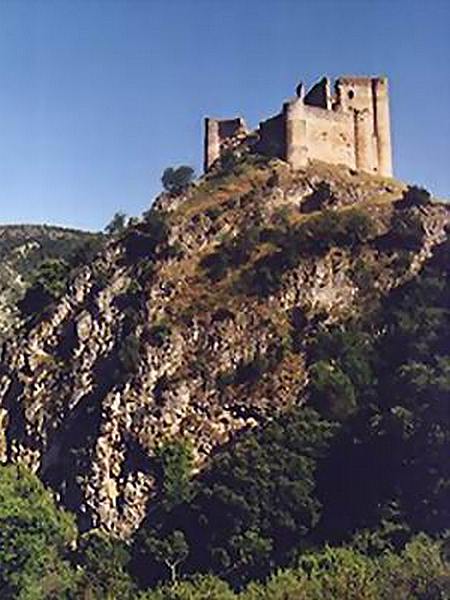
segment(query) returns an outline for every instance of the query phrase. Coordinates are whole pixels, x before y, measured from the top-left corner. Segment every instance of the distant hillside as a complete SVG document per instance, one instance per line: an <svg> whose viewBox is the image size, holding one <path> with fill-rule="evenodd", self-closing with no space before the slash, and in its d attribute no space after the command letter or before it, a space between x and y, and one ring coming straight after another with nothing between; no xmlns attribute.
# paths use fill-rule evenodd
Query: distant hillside
<svg viewBox="0 0 450 600"><path fill-rule="evenodd" d="M0 225L0 339L5 336L16 320L15 304L31 283L35 269L46 259L57 258L69 261L80 248L90 241L98 239L99 234L59 227L44 225Z"/></svg>

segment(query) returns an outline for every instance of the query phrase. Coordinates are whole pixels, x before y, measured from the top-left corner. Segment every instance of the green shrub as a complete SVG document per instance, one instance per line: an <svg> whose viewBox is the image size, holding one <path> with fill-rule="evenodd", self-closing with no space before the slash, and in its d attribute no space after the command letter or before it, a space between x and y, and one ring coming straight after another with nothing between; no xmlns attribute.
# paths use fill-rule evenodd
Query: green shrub
<svg viewBox="0 0 450 600"><path fill-rule="evenodd" d="M394 248L399 248L402 250L416 250L420 248L422 244L425 232L423 226L420 216L416 212L408 211L394 212L391 219L390 230L387 235L388 240Z"/></svg>
<svg viewBox="0 0 450 600"><path fill-rule="evenodd" d="M387 551L378 559L371 558L351 548L342 547L336 548L327 547L323 550L302 555L297 568L280 571L263 584L252 583L239 597L243 600L329 600L339 599L358 600L431 600L447 599L450 589L450 565L445 562L440 553L440 545L423 536L417 536L400 555Z"/></svg>
<svg viewBox="0 0 450 600"><path fill-rule="evenodd" d="M164 170L161 180L165 190L174 195L180 194L188 188L194 177L195 172L193 168L189 166L183 165L176 168L169 167Z"/></svg>
<svg viewBox="0 0 450 600"><path fill-rule="evenodd" d="M205 270L208 277L213 281L218 281L226 276L229 270L240 266L248 261L255 247L260 239L260 230L256 226L241 233L230 240L224 241L215 252L204 257L201 262L201 267Z"/></svg>
<svg viewBox="0 0 450 600"><path fill-rule="evenodd" d="M109 223L105 226L105 232L111 236L122 233L126 227L127 223L127 215L122 212L116 212Z"/></svg>
<svg viewBox="0 0 450 600"><path fill-rule="evenodd" d="M79 590L85 598L103 598L134 599L136 590L128 570L130 559L129 551L125 543L102 532L94 531L82 536L78 545L76 553L77 564L82 568L82 578L79 585Z"/></svg>
<svg viewBox="0 0 450 600"><path fill-rule="evenodd" d="M330 210L326 210L302 223L295 230L284 227L261 232L259 236L260 240L273 243L278 247L274 252L258 259L251 269L243 274L236 290L245 293L259 295L264 297L276 292L280 287L284 273L298 266L300 260L325 255L332 247L340 247L352 250L375 235L375 227L373 221L367 213L357 208L339 212Z"/></svg>
<svg viewBox="0 0 450 600"><path fill-rule="evenodd" d="M447 600L450 596L450 564L443 558L441 545L422 534L413 539L405 548L401 554L387 553L380 559L380 576L381 598L388 600L392 598L399 600L408 600L412 599L425 600Z"/></svg>
<svg viewBox="0 0 450 600"><path fill-rule="evenodd" d="M373 220L368 213L360 209L355 208L341 211L325 210L318 215L312 217L298 227L295 240L301 253L305 254L320 255L325 253L335 246L352 249L358 245L365 242L375 235L375 228Z"/></svg>
<svg viewBox="0 0 450 600"><path fill-rule="evenodd" d="M325 597L321 596L319 587L316 582L310 581L302 571L292 569L288 570L279 570L264 583L260 583L252 582L243 593L239 595L239 600L325 600Z"/></svg>
<svg viewBox="0 0 450 600"><path fill-rule="evenodd" d="M375 265L362 258L358 258L354 264L351 271L351 277L354 282L358 287L362 293L366 294L372 291L375 277L376 271Z"/></svg>
<svg viewBox="0 0 450 600"><path fill-rule="evenodd" d="M17 305L23 317L28 317L41 313L65 292L69 278L70 270L69 264L63 260L57 258L44 260L34 272L31 277L31 285L26 291L24 297L19 301Z"/></svg>
<svg viewBox="0 0 450 600"><path fill-rule="evenodd" d="M149 328L146 335L146 339L153 345L158 347L162 347L166 341L170 338L171 333L171 329L169 324L162 321Z"/></svg>
<svg viewBox="0 0 450 600"><path fill-rule="evenodd" d="M155 453L157 466L159 467L160 477L162 480L162 487L163 503L165 510L169 510L177 505L190 500L192 492L192 485L191 481L193 465L193 450L191 445L188 441L180 440L171 440L162 444L157 448Z"/></svg>
<svg viewBox="0 0 450 600"><path fill-rule="evenodd" d="M197 575L192 580L182 581L170 586L165 586L156 590L145 593L139 596L139 600L234 600L238 598L233 592L227 583L216 577L211 575Z"/></svg>
<svg viewBox="0 0 450 600"><path fill-rule="evenodd" d="M396 207L400 208L423 207L429 205L431 202L431 196L429 192L425 189L417 186L408 186L407 190L403 192L401 199L395 203Z"/></svg>
<svg viewBox="0 0 450 600"><path fill-rule="evenodd" d="M69 548L77 536L73 517L57 508L53 499L38 479L23 467L12 466L0 466L0 588L2 598L16 598L20 600L35 600L65 597L73 590L77 582L77 577L67 560Z"/></svg>
<svg viewBox="0 0 450 600"><path fill-rule="evenodd" d="M232 149L228 151L223 153L220 158L221 175L225 175L226 176L231 174L235 172L240 162L240 158L237 155Z"/></svg>
<svg viewBox="0 0 450 600"><path fill-rule="evenodd" d="M129 262L135 262L144 258L153 259L158 247L166 242L168 237L169 229L163 214L152 210L147 213L144 221L132 228L128 228L123 239L126 257Z"/></svg>
<svg viewBox="0 0 450 600"><path fill-rule="evenodd" d="M322 552L306 554L300 557L299 564L300 571L306 574L309 580L316 583L320 590L320 598L345 598L349 600L379 600L378 581L378 571L376 562L350 548L334 548L326 547Z"/></svg>
<svg viewBox="0 0 450 600"><path fill-rule="evenodd" d="M351 381L347 375L336 365L327 361L318 361L310 368L311 379L309 387L313 406L325 417L331 419L344 420L353 414L357 410L357 405L355 391Z"/></svg>

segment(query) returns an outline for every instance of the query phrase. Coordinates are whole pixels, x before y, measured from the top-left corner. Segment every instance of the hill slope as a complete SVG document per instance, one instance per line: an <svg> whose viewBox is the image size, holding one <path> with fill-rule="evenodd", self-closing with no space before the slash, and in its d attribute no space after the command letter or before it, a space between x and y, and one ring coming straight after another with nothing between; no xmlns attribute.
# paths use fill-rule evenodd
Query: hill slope
<svg viewBox="0 0 450 600"><path fill-rule="evenodd" d="M392 291L417 276L436 248L445 241L450 211L444 204L434 203L400 183L317 164L294 173L283 162L247 158L220 172L212 172L180 197L160 196L151 212L110 243L92 264L85 267L73 280L65 297L20 340L10 341L4 349L0 385L0 454L3 459L26 462L58 492L64 504L77 513L82 529L100 526L127 537L141 523L157 485L152 460L156 446L164 440L191 439L199 469L215 449L229 441L237 432L257 425L281 410L304 403L308 379L307 342L319 327L363 315Z"/></svg>
<svg viewBox="0 0 450 600"><path fill-rule="evenodd" d="M5 336L18 317L14 310L15 304L30 283L35 269L45 259L53 258L68 259L78 248L89 240L95 238L95 234L71 229L41 225L0 225L0 339Z"/></svg>

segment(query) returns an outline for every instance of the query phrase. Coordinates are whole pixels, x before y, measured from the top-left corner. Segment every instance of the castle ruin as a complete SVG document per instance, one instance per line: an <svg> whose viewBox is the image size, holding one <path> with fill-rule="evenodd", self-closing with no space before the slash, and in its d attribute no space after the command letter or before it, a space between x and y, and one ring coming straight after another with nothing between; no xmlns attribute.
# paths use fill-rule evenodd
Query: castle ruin
<svg viewBox="0 0 450 600"><path fill-rule="evenodd" d="M228 149L241 140L252 139L254 148L259 153L285 160L294 168L305 167L309 159L314 159L388 177L392 176L391 136L390 129L388 83L385 77L342 77L337 79L332 93L330 80L325 77L306 93L303 84L298 85L296 97L284 103L280 113L260 123L256 132L251 136L242 118L226 119L206 118L205 123L205 151L204 162L205 172Z"/></svg>

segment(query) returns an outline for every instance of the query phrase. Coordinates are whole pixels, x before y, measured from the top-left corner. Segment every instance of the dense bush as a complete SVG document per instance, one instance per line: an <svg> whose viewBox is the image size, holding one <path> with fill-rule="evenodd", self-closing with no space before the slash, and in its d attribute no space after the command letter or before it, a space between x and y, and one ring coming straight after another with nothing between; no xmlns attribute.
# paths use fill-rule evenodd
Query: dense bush
<svg viewBox="0 0 450 600"><path fill-rule="evenodd" d="M434 542L423 536L418 536L400 553L386 552L381 558L371 558L348 547L327 547L321 551L306 553L300 557L297 567L278 571L263 583L252 583L240 593L232 591L225 581L213 576L198 576L190 580L162 587L142 595L142 600L338 600L392 600L446 600L450 590L450 566L442 556L440 544Z"/></svg>
<svg viewBox="0 0 450 600"><path fill-rule="evenodd" d="M164 189L174 195L177 195L186 190L193 180L195 172L193 168L189 166L183 165L176 168L170 167L166 168L164 171L161 179Z"/></svg>
<svg viewBox="0 0 450 600"><path fill-rule="evenodd" d="M426 206L431 203L431 196L429 192L425 189L417 186L408 186L407 190L403 192L401 199L395 203L396 208L401 208L422 207Z"/></svg>
<svg viewBox="0 0 450 600"><path fill-rule="evenodd" d="M310 389L312 405L325 417L332 420L344 420L353 414L357 410L357 405L354 388L351 381L347 375L341 370L339 366L327 361L318 361L312 366L310 371L311 375Z"/></svg>
<svg viewBox="0 0 450 600"><path fill-rule="evenodd" d="M220 158L221 175L228 175L232 173L236 169L239 164L239 158L236 153L231 150L223 153Z"/></svg>
<svg viewBox="0 0 450 600"><path fill-rule="evenodd" d="M120 234L126 227L128 219L126 214L122 212L116 212L113 216L110 222L106 225L105 230L106 233L111 236L113 235Z"/></svg>
<svg viewBox="0 0 450 600"><path fill-rule="evenodd" d="M192 580L179 582L174 585L168 585L142 594L138 600L235 600L239 597L234 593L226 582L216 577L209 575L194 577Z"/></svg>
<svg viewBox="0 0 450 600"><path fill-rule="evenodd" d="M299 226L295 235L295 240L302 254L320 255L325 253L335 246L351 249L366 241L375 235L374 223L368 212L355 208L340 211L328 210L322 211L319 215L311 217Z"/></svg>
<svg viewBox="0 0 450 600"><path fill-rule="evenodd" d="M125 337L121 343L119 351L119 357L123 372L126 373L134 373L138 370L140 362L140 342L138 337L132 332Z"/></svg>
<svg viewBox="0 0 450 600"><path fill-rule="evenodd" d="M248 261L253 251L260 239L261 232L256 226L243 232L230 240L223 242L215 252L208 255L202 259L201 266L206 272L209 278L213 281L218 281L226 276L229 270L244 264Z"/></svg>
<svg viewBox="0 0 450 600"><path fill-rule="evenodd" d="M136 596L135 586L128 570L128 566L130 559L130 553L125 543L101 532L95 531L81 536L73 560L81 570L80 580L78 586L79 592L83 594L82 598L116 598L122 600L133 600Z"/></svg>
<svg viewBox="0 0 450 600"><path fill-rule="evenodd" d="M145 220L133 227L128 229L123 239L127 261L132 263L144 258L151 260L154 258L158 247L166 242L168 237L169 229L163 214L156 211L149 211L146 215Z"/></svg>
<svg viewBox="0 0 450 600"><path fill-rule="evenodd" d="M23 298L19 301L18 306L23 316L35 315L43 310L56 299L65 291L70 270L68 264L64 261L60 259L49 259L42 262L33 275L30 287L27 290Z"/></svg>
<svg viewBox="0 0 450 600"><path fill-rule="evenodd" d="M389 600L393 597L397 600L437 600L446 598L450 589L450 565L442 558L439 544L435 543L423 536L419 536L409 544L401 554L386 552L381 558L373 559L350 548L335 548L327 547L322 551L302 555L297 568L278 572L263 584L251 584L246 591L237 596L243 600L314 600L335 599L362 600Z"/></svg>
<svg viewBox="0 0 450 600"><path fill-rule="evenodd" d="M53 244L47 242L41 250L40 254L34 252L34 256L29 260L28 271L24 278L27 282L28 286L23 297L17 303L17 307L24 318L38 315L46 309L66 291L69 280L75 271L79 268L90 263L103 245L104 237L100 235L85 235L80 240L74 241L55 240ZM50 255L53 254L60 254L59 258ZM30 270L32 264L36 265L34 269Z"/></svg>
<svg viewBox="0 0 450 600"><path fill-rule="evenodd" d="M162 347L166 340L170 339L171 332L171 328L169 324L162 321L152 326L145 332L145 336L148 341L153 345L158 347Z"/></svg>
<svg viewBox="0 0 450 600"><path fill-rule="evenodd" d="M405 212L400 215L399 213L394 213L391 223L391 230L389 235L396 245L402 249L408 249L415 250L421 247L424 234L423 226L420 217L416 214L412 212Z"/></svg>
<svg viewBox="0 0 450 600"><path fill-rule="evenodd" d="M36 477L28 472L25 468L14 466L0 466L0 589L2 598L34 599L66 597L76 587L76 574L67 559L69 548L75 538L76 532L73 518L57 508L53 499Z"/></svg>
<svg viewBox="0 0 450 600"><path fill-rule="evenodd" d="M333 428L312 411L302 410L278 418L255 435L251 433L242 436L236 444L220 453L213 460L207 474L196 483L189 502L184 501L167 513L163 503L163 514L155 509L140 535L145 539L154 535L155 530L167 536L175 529L182 529L190 550L186 568L188 572L194 570L211 570L218 574L227 574L227 579L235 583L266 574L273 563L280 564L287 561L293 550L299 546L315 525L320 515L320 506L315 496L314 475L318 458L323 454ZM149 556L140 564L149 564ZM161 572L158 577L164 577L165 573ZM137 548L142 550L142 543Z"/></svg>

